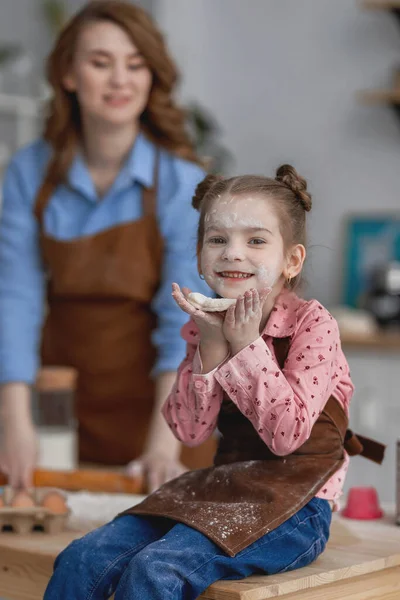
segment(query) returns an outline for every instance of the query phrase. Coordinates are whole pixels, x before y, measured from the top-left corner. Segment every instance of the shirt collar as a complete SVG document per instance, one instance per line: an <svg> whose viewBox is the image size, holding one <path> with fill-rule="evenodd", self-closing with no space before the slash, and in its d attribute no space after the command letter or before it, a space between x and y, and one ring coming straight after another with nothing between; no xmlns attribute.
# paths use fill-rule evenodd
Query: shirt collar
<svg viewBox="0 0 400 600"><path fill-rule="evenodd" d="M133 180L137 181L148 188L152 187L154 180L154 168L156 149L153 143L145 137L145 135L140 131L131 150L127 160L127 167Z"/></svg>
<svg viewBox="0 0 400 600"><path fill-rule="evenodd" d="M86 197L94 201L97 201L97 194L85 162L80 151L78 151L75 156L68 173L67 180L70 187L82 193Z"/></svg>
<svg viewBox="0 0 400 600"><path fill-rule="evenodd" d="M282 338L292 336L296 329L297 317L297 311L302 302L298 296L293 292L285 288L284 288L277 297L273 308L262 334L277 338Z"/></svg>
<svg viewBox="0 0 400 600"><path fill-rule="evenodd" d="M124 178L123 175L128 174L133 180L138 182L148 188L152 187L154 180L154 168L156 148L152 142L146 138L142 132L139 132L120 174L122 183ZM81 192L84 196L97 201L97 195L91 178L81 152L77 152L68 173L68 182L71 187Z"/></svg>

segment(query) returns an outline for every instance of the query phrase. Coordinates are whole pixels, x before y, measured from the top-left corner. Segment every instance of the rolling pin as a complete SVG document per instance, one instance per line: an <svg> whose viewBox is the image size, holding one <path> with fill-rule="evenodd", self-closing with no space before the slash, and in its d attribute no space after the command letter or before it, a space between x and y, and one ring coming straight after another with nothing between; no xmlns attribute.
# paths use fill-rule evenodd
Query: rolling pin
<svg viewBox="0 0 400 600"><path fill-rule="evenodd" d="M64 471L40 469L35 469L33 477L33 485L36 487L55 487L69 491L78 491L83 490L93 492L139 494L144 494L144 480L140 477L131 478L121 473L106 471L86 469L70 471ZM0 485L6 485L8 480L6 475L0 472Z"/></svg>
<svg viewBox="0 0 400 600"><path fill-rule="evenodd" d="M63 471L39 468L34 471L32 484L36 487L55 487L69 491L78 491L83 490L91 492L141 494L145 493L145 484L142 477L129 477L121 473L91 469L81 469L70 471ZM53 392L69 390L74 390L76 383L77 374L76 370L70 367L55 366L40 368L35 385L36 390L40 392ZM7 476L0 471L0 486L6 485L8 481Z"/></svg>

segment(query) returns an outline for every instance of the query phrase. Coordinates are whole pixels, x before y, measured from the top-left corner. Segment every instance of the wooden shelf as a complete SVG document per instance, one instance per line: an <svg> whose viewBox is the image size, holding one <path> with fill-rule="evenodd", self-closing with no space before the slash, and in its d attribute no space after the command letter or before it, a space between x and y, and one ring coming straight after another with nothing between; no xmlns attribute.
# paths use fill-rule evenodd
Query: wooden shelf
<svg viewBox="0 0 400 600"><path fill-rule="evenodd" d="M400 105L400 89L374 90L365 90L357 92L357 96L358 100L364 104L372 105L383 104Z"/></svg>
<svg viewBox="0 0 400 600"><path fill-rule="evenodd" d="M400 10L400 0L362 0L360 3L362 8L373 10Z"/></svg>
<svg viewBox="0 0 400 600"><path fill-rule="evenodd" d="M364 350L394 352L400 352L400 332L379 332L373 335L364 335L351 333L343 331L341 334L341 342L344 349L350 348L360 350Z"/></svg>
<svg viewBox="0 0 400 600"><path fill-rule="evenodd" d="M357 92L357 96L360 102L370 105L384 104L392 106L400 119L400 76L399 69L396 69L394 76L393 87L388 89L364 90ZM384 10L392 13L400 24L400 0L361 0L360 3L361 8L372 10Z"/></svg>

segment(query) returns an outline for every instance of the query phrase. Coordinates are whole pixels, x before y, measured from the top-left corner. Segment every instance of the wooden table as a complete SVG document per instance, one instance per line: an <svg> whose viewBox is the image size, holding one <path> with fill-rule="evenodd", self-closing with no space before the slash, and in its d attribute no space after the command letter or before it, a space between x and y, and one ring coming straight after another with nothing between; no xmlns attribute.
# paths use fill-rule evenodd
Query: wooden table
<svg viewBox="0 0 400 600"><path fill-rule="evenodd" d="M215 583L201 596L201 600L261 600L278 597L284 600L367 600L400 600L400 528L395 525L393 515L377 521L354 521L335 516L330 541L324 554L311 566L278 576L253 576L241 581L228 581ZM69 542L81 534L69 531L52 537L39 532L28 535L20 536L10 533L0 533L0 595L11 600L40 600L52 570L54 558Z"/></svg>

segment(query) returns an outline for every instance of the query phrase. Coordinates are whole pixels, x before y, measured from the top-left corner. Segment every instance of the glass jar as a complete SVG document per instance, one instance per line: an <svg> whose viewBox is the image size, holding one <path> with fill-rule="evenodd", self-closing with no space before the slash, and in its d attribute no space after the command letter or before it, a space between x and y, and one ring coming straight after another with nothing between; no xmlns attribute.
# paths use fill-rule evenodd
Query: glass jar
<svg viewBox="0 0 400 600"><path fill-rule="evenodd" d="M38 467L62 470L76 469L77 465L77 441L76 424L74 416L74 397L77 373L74 369L67 367L43 367L39 372L33 391L33 407L34 419L37 427L39 439L39 450Z"/></svg>

